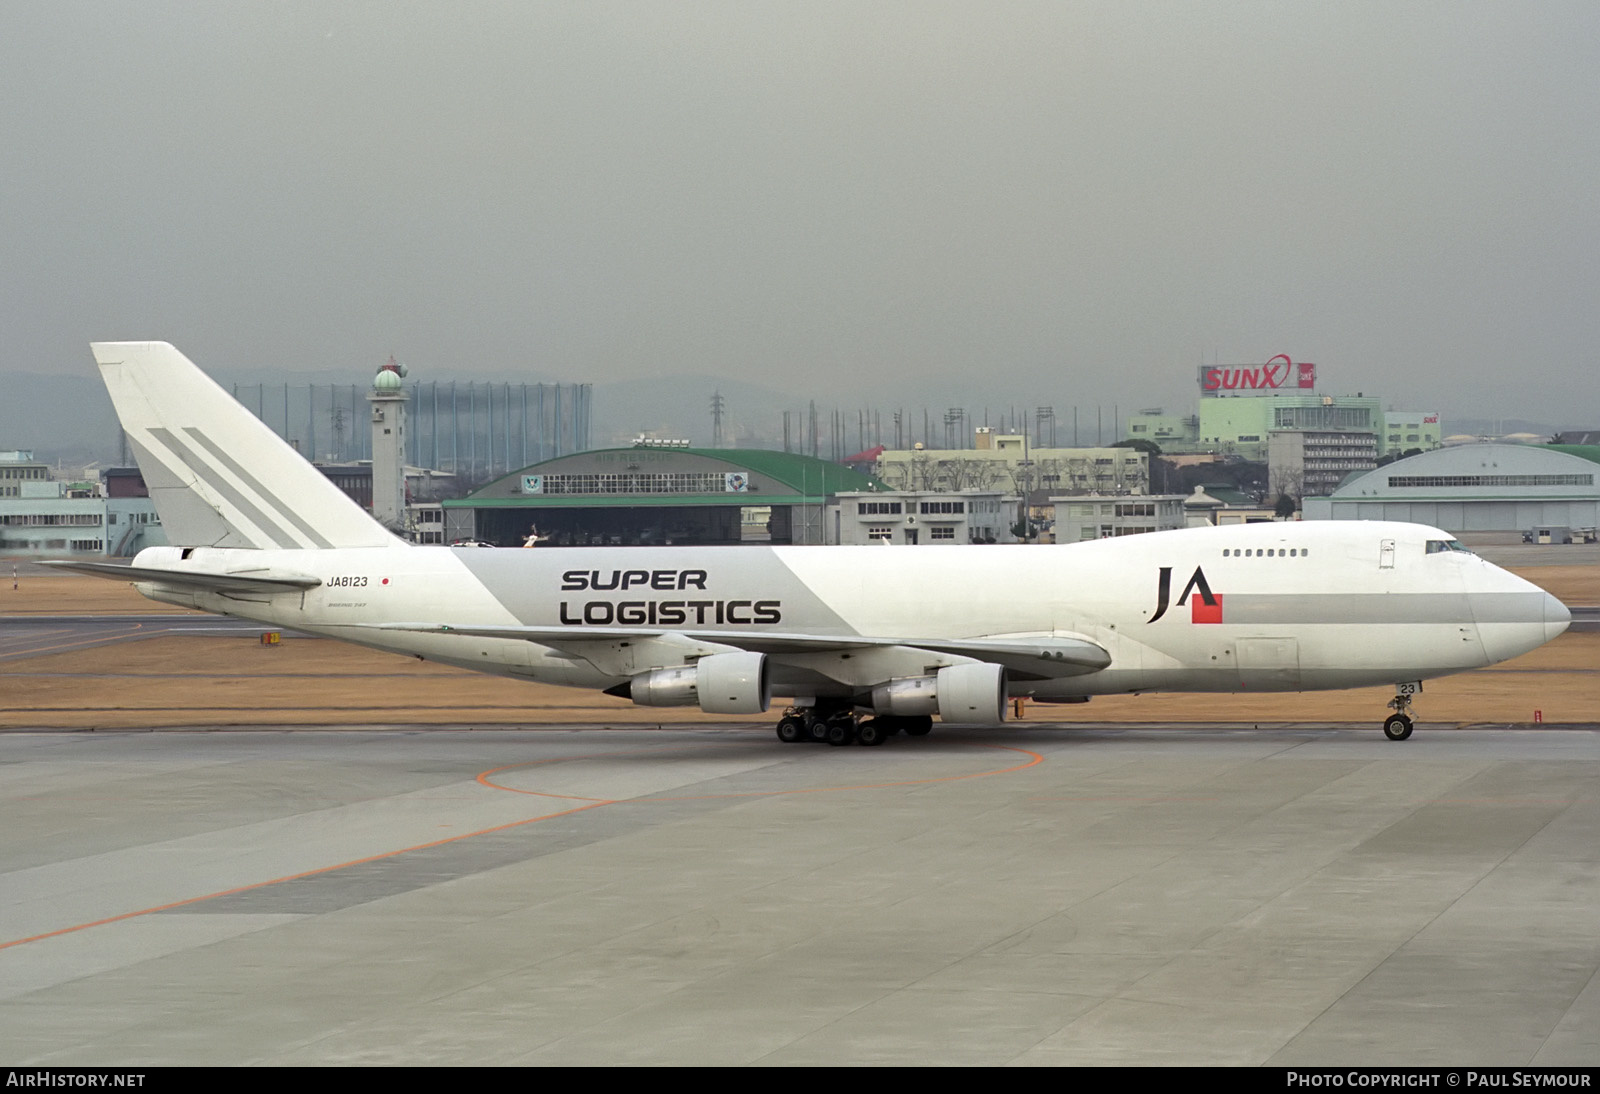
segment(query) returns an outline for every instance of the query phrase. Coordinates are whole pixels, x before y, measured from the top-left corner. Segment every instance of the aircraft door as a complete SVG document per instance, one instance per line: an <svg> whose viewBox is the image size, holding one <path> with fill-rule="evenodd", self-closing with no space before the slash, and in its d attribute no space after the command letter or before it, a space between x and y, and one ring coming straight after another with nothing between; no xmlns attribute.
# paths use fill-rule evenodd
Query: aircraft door
<svg viewBox="0 0 1600 1094"><path fill-rule="evenodd" d="M1384 539L1380 541L1379 569L1393 569L1395 562L1395 539Z"/></svg>
<svg viewBox="0 0 1600 1094"><path fill-rule="evenodd" d="M1289 637L1240 638L1236 642L1236 659L1241 689L1248 691L1275 691L1298 690L1301 679L1297 639Z"/></svg>

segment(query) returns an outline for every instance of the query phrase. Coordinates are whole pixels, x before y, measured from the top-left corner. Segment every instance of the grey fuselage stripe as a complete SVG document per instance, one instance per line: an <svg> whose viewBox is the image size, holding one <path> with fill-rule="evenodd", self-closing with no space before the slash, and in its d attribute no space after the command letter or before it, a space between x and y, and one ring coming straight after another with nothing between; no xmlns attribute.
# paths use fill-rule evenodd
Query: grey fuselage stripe
<svg viewBox="0 0 1600 1094"><path fill-rule="evenodd" d="M1522 592L1474 593L1470 596L1473 615L1478 623L1525 623L1546 621L1546 611L1551 599L1548 594L1540 590Z"/></svg>
<svg viewBox="0 0 1600 1094"><path fill-rule="evenodd" d="M1349 594L1221 594L1223 624L1314 624L1318 625L1536 623L1544 621L1543 592L1514 592Z"/></svg>
<svg viewBox="0 0 1600 1094"><path fill-rule="evenodd" d="M151 427L148 432L178 457L188 469L210 488L228 500L272 539L274 546L286 549L297 549L305 546L298 542L284 529L268 517L231 485L224 480L193 451L165 427ZM235 529L236 533L243 535L243 530Z"/></svg>
<svg viewBox="0 0 1600 1094"><path fill-rule="evenodd" d="M273 493L196 427L184 427L185 432L198 442L237 477L251 488L262 499L270 503L279 517L290 523L320 548L331 548L335 545L320 534L296 512L284 499Z"/></svg>

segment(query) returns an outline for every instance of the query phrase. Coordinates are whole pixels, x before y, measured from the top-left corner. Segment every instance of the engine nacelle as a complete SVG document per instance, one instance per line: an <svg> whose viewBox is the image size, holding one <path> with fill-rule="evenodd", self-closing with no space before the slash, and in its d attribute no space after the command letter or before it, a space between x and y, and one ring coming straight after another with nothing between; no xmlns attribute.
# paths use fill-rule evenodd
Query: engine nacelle
<svg viewBox="0 0 1600 1094"><path fill-rule="evenodd" d="M736 652L702 657L695 664L654 670L633 677L628 687L628 697L639 706L678 706L697 705L707 713L753 714L767 711L771 696L767 659L763 653Z"/></svg>
<svg viewBox="0 0 1600 1094"><path fill-rule="evenodd" d="M936 677L940 719L947 722L986 724L998 724L1006 719L1007 680L1005 668L995 663L953 665L939 670Z"/></svg>
<svg viewBox="0 0 1600 1094"><path fill-rule="evenodd" d="M767 659L764 654L749 652L736 652L702 657L697 663L699 701L702 710L709 713L755 714L765 712L770 704L771 696Z"/></svg>
<svg viewBox="0 0 1600 1094"><path fill-rule="evenodd" d="M921 716L937 713L943 721L964 723L995 724L1005 720L1007 692L1006 672L1002 666L991 664L964 664L940 669L936 675L898 680L872 689L873 710L880 715Z"/></svg>
<svg viewBox="0 0 1600 1094"><path fill-rule="evenodd" d="M685 666L653 670L633 677L625 693L636 705L651 706L677 706L698 705L698 679L696 665Z"/></svg>
<svg viewBox="0 0 1600 1094"><path fill-rule="evenodd" d="M897 680L874 688L872 692L872 705L874 712L880 715L903 716L919 716L932 715L938 712L937 683L933 675Z"/></svg>

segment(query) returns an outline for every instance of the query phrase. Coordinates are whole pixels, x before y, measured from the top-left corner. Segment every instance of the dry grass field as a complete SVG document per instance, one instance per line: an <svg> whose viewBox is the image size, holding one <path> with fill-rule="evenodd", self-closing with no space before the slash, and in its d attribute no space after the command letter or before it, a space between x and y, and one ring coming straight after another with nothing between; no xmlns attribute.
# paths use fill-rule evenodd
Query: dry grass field
<svg viewBox="0 0 1600 1094"><path fill-rule="evenodd" d="M599 694L502 679L318 639L285 639L278 647L264 647L246 637L157 637L84 650L64 650L0 662L0 728L41 727L115 729L188 726L509 725L711 723L749 724L750 717L704 715L690 708L649 709ZM1545 723L1600 722L1600 632L1569 633L1539 650L1501 666L1429 682L1416 707L1424 724L1530 724L1539 710ZM1025 720L1072 723L1333 722L1379 724L1391 691L1382 688L1278 695L1157 695L1100 697L1085 705L1028 705ZM51 614L146 614L170 610L143 599L128 586L86 577L47 575L0 583L0 617ZM1520 572L1570 604L1600 605L1600 565L1538 566Z"/></svg>

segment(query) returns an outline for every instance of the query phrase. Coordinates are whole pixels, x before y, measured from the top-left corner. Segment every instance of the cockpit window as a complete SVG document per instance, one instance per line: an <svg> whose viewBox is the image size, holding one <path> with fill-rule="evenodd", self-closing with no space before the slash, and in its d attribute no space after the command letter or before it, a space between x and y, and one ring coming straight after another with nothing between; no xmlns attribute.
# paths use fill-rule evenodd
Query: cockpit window
<svg viewBox="0 0 1600 1094"><path fill-rule="evenodd" d="M1426 542L1426 553L1431 554L1452 551L1456 552L1471 553L1460 541L1452 539L1450 540L1430 540Z"/></svg>

